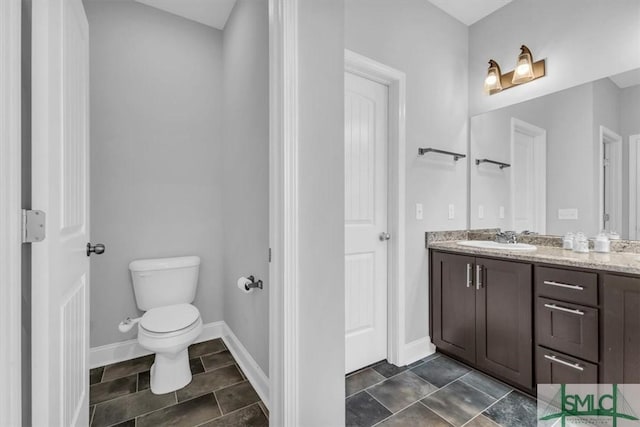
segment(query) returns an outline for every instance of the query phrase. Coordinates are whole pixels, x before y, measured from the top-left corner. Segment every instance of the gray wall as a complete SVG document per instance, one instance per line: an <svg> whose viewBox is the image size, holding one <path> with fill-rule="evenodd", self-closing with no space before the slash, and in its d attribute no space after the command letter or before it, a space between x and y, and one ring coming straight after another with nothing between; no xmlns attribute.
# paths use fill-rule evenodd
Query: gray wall
<svg viewBox="0 0 640 427"><path fill-rule="evenodd" d="M425 0L346 0L345 17L345 47L404 72L407 78L406 125L406 343L426 337L428 333L427 253L424 247L424 231L431 230L462 229L467 225L467 158L454 163L453 158L436 155L417 156L417 147L432 147L463 153L467 151L468 118L467 97L467 60L468 28ZM424 204L424 220L415 220L415 203ZM448 204L453 204L456 212L454 220L448 220Z"/></svg>
<svg viewBox="0 0 640 427"><path fill-rule="evenodd" d="M225 26L223 46L224 90L224 141L222 152L224 177L223 198L224 229L223 252L224 319L264 372L268 374L269 362L269 281L268 247L269 243L269 63L268 1L238 0ZM265 289L244 295L236 286L238 277L250 274L263 280Z"/></svg>
<svg viewBox="0 0 640 427"><path fill-rule="evenodd" d="M91 237L93 242L104 242L107 248L105 254L91 259L91 347L135 338L135 330L122 335L116 327L124 317L138 315L127 264L133 259L189 255L198 255L203 259L195 305L200 309L204 323L223 320L222 263L222 127L222 32L131 1L103 2L86 1L85 6L90 24L91 50Z"/></svg>
<svg viewBox="0 0 640 427"><path fill-rule="evenodd" d="M299 188L299 308L299 399L300 426L311 427L340 426L345 424L344 393L344 314L345 310L344 287L344 70L344 0L299 0L299 153Z"/></svg>
<svg viewBox="0 0 640 427"><path fill-rule="evenodd" d="M469 27L469 102L471 115L499 108L640 67L640 3L636 0L561 0L517 0L509 4ZM493 96L487 96L482 89L487 70L487 61L492 58L499 63L503 72L513 70L519 49L523 42L533 51L534 60L547 58L547 75L543 78Z"/></svg>
<svg viewBox="0 0 640 427"><path fill-rule="evenodd" d="M547 234L563 234L567 231L583 231L592 235L597 233L597 194L592 183L597 181L598 176L593 167L596 158L593 140L594 103L593 84L590 83L473 117L471 121L471 148L470 153L472 158L488 158L510 163L511 118L515 118L545 129L547 133ZM474 163L471 168L470 190L471 228L493 228L512 229L510 206L510 168L501 170L496 167L477 167ZM558 208L578 208L579 220L558 220ZM505 206L505 219L499 219L499 206ZM484 219L478 217L478 205L484 206Z"/></svg>

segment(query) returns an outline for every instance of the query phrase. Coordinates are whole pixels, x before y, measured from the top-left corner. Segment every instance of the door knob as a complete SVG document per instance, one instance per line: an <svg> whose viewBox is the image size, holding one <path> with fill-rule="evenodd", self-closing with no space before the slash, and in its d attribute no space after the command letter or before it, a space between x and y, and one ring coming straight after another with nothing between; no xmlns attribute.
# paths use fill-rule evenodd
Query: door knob
<svg viewBox="0 0 640 427"><path fill-rule="evenodd" d="M381 234L380 232L379 239L381 241L385 241L390 239L391 237L391 235L390 234L386 232L382 232Z"/></svg>
<svg viewBox="0 0 640 427"><path fill-rule="evenodd" d="M88 257L89 256L93 253L98 254L96 255L103 254L105 251L105 245L100 243L95 245L91 245L91 243L87 243L86 249L86 253Z"/></svg>

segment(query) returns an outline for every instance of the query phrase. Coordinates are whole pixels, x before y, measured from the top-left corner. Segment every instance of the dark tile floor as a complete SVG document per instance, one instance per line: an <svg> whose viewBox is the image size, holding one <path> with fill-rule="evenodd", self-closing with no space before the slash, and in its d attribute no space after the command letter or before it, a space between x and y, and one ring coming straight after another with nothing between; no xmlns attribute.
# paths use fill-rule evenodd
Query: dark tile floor
<svg viewBox="0 0 640 427"><path fill-rule="evenodd" d="M193 376L192 382L184 388L175 392L155 396L149 389L150 369L154 359L153 355L138 358L90 370L90 410L91 426L145 427L150 426L212 427L219 426L268 426L268 411L220 338L190 346L189 351L191 369Z"/></svg>
<svg viewBox="0 0 640 427"><path fill-rule="evenodd" d="M348 375L346 379L346 426L368 427L372 426L423 427L530 427L536 427L536 400L498 381L440 354L437 353L405 367L398 367L384 361Z"/></svg>

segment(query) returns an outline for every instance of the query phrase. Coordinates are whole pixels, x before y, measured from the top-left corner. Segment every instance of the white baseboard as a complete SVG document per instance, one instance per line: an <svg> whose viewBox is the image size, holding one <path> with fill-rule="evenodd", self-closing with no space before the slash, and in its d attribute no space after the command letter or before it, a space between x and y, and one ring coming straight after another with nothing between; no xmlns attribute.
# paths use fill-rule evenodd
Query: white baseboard
<svg viewBox="0 0 640 427"><path fill-rule="evenodd" d="M225 333L223 337L225 344L257 393L267 408L269 408L269 379L262 370L254 359L227 325L225 323Z"/></svg>
<svg viewBox="0 0 640 427"><path fill-rule="evenodd" d="M269 407L269 379L233 332L223 320L203 325L203 331L195 342L198 343L218 338L222 338L225 344L267 408ZM96 347L90 349L90 367L94 368L120 362L147 355L152 353L138 345L137 338L117 343Z"/></svg>
<svg viewBox="0 0 640 427"><path fill-rule="evenodd" d="M409 343L405 344L402 350L402 359L399 364L401 366L407 365L432 354L436 352L436 348L431 342L430 337L427 336L413 341Z"/></svg>
<svg viewBox="0 0 640 427"><path fill-rule="evenodd" d="M90 368L103 366L151 354L151 352L139 346L137 339L133 339L120 342L92 348L90 350ZM195 342L197 343L217 338L222 338L227 327L224 321L219 321L203 325L203 331Z"/></svg>

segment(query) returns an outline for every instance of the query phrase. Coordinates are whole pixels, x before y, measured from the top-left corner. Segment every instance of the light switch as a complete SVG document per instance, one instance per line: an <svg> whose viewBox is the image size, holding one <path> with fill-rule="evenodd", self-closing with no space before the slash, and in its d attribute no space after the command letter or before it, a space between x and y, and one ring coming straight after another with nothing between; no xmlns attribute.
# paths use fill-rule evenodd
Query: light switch
<svg viewBox="0 0 640 427"><path fill-rule="evenodd" d="M483 219L484 217L484 207L483 205L479 205L478 208L478 219Z"/></svg>
<svg viewBox="0 0 640 427"><path fill-rule="evenodd" d="M418 220L422 220L423 218L423 205L420 203L416 203L416 219Z"/></svg>
<svg viewBox="0 0 640 427"><path fill-rule="evenodd" d="M578 218L578 209L574 208L567 208L563 209L558 209L558 219L563 220L577 220Z"/></svg>
<svg viewBox="0 0 640 427"><path fill-rule="evenodd" d="M505 210L504 206L500 206L499 209L499 217L500 219L504 219L505 217Z"/></svg>
<svg viewBox="0 0 640 427"><path fill-rule="evenodd" d="M450 220L454 219L455 215L455 208L454 204L449 204L448 207L448 219Z"/></svg>

